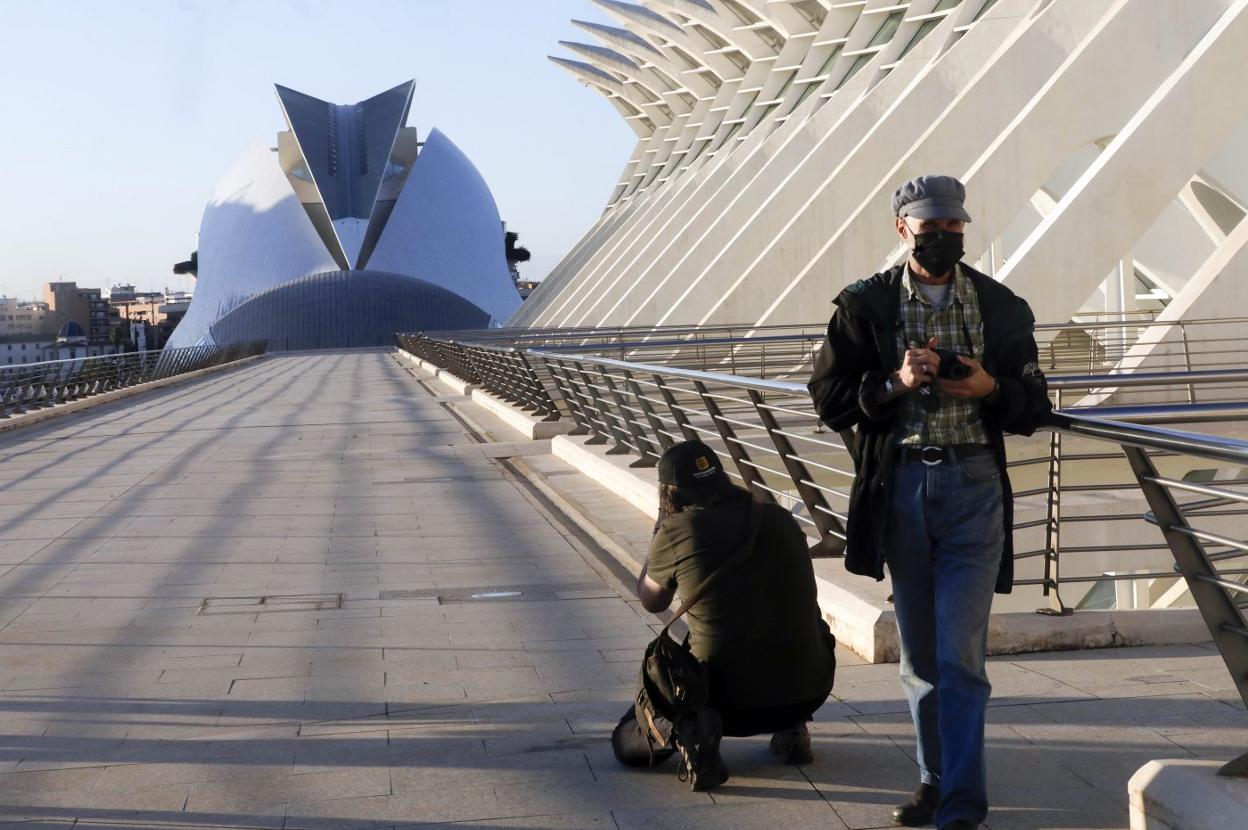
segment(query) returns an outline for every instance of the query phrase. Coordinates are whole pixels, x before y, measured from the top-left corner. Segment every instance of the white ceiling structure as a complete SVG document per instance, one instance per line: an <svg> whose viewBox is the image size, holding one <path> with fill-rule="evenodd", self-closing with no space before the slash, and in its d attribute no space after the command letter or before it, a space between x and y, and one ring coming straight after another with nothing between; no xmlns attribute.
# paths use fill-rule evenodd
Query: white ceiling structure
<svg viewBox="0 0 1248 830"><path fill-rule="evenodd" d="M967 259L1027 297L1040 321L1064 321L1079 313L1153 308L1163 320L1219 316L1248 309L1248 165L1248 86L1241 81L1248 47L1248 0L640 0L592 0L613 24L578 22L588 41L562 44L568 54L551 60L612 103L639 138L603 215L508 323L525 326L808 323L825 318L839 289L901 257L888 200L899 182L926 172L957 175L968 187Z"/></svg>

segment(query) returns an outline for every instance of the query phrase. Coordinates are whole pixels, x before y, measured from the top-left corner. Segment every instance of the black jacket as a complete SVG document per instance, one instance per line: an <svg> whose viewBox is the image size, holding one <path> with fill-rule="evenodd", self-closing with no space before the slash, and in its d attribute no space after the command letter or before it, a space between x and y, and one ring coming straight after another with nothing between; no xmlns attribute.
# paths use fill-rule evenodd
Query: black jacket
<svg viewBox="0 0 1248 830"><path fill-rule="evenodd" d="M846 287L834 301L835 307L808 386L821 420L838 433L856 427L850 449L856 469L848 512L846 567L852 573L884 579L886 529L892 495L892 470L895 459L894 419L900 410L898 398L879 404L883 382L900 367L896 346L903 266L898 266ZM1026 302L996 281L962 264L976 290L984 328L983 367L999 381L999 394L982 408L984 424L1001 473L1004 501L1005 542L996 591L1009 594L1013 583L1013 497L1005 465L1004 432L1030 436L1051 408L1033 334L1035 320Z"/></svg>

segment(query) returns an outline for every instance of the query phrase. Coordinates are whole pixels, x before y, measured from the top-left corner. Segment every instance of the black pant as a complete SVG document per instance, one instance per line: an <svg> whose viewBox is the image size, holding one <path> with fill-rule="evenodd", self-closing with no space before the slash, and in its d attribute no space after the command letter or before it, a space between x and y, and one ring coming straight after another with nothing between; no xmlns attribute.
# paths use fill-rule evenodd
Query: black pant
<svg viewBox="0 0 1248 830"><path fill-rule="evenodd" d="M827 699L830 692L810 700L793 704L757 709L717 709L723 721L723 736L742 737L771 733L808 722L814 713ZM651 752L648 740L636 717L635 708L631 705L612 732L612 744L617 760L628 766L652 766L663 762L676 751L670 748ZM680 740L677 730L673 729L673 740Z"/></svg>

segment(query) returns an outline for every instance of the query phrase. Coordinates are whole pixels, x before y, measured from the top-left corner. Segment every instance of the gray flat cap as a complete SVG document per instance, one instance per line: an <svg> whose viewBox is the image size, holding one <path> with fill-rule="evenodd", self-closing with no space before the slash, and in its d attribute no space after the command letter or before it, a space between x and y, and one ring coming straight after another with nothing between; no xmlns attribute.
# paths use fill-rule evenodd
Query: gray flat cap
<svg viewBox="0 0 1248 830"><path fill-rule="evenodd" d="M964 208L965 189L962 183L954 177L941 175L925 175L913 179L903 184L892 196L892 206L895 214L900 217L913 216L920 219L954 218L969 222L971 218Z"/></svg>

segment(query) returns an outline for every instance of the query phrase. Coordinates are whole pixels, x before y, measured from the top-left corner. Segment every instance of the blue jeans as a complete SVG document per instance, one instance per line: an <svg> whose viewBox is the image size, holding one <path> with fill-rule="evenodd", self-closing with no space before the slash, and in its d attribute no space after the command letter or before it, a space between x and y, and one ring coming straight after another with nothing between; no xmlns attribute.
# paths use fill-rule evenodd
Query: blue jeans
<svg viewBox="0 0 1248 830"><path fill-rule="evenodd" d="M982 823L988 811L984 750L984 721L991 688L984 670L988 621L1004 542L1002 486L993 454L980 452L929 467L918 460L897 460L886 553L901 644L901 678L917 734L917 756L922 783L940 785L941 799L936 815L937 828L960 818Z"/></svg>

